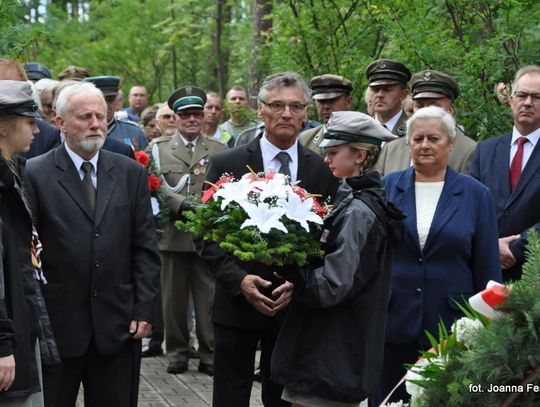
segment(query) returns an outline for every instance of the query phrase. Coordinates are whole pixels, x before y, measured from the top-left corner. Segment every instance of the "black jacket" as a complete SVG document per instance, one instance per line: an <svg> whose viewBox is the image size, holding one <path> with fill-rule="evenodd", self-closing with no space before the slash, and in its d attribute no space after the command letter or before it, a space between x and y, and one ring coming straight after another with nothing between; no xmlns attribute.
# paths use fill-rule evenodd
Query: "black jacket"
<svg viewBox="0 0 540 407"><path fill-rule="evenodd" d="M321 242L327 254L319 266L297 270L288 267L282 271L295 286L293 298L272 355L272 379L289 389L341 402L359 402L368 396L376 383L381 369L384 339L384 324L389 292L391 250L394 242L400 241L402 232L401 213L386 203L379 173L372 172L348 179L340 187L336 198L335 207L325 220Z"/></svg>
<svg viewBox="0 0 540 407"><path fill-rule="evenodd" d="M213 310L213 318L214 322L231 327L256 330L261 328L272 318L264 315L256 310L245 298L240 291L240 283L247 274L255 274L265 279L273 282L273 287L265 291L270 298L271 290L284 282L273 277L273 268L256 261L242 262L216 244L208 241L198 241L197 249L208 265L217 282ZM262 156L258 137L248 144L214 154L210 160L207 175L207 181L216 182L225 172L239 178L248 172L247 164L256 172L264 172ZM299 185L311 193L333 198L339 182L331 173L320 156L299 144L298 149L298 172L297 179L301 181ZM278 316L283 315L285 311L281 311Z"/></svg>
<svg viewBox="0 0 540 407"><path fill-rule="evenodd" d="M0 357L14 355L16 371L14 383L8 391L0 392L0 401L14 398L25 397L40 391L35 351L36 338L50 325L48 319L40 289L33 270L31 260L32 221L23 196L20 179L8 165L4 159L0 158L0 252L2 261L0 265ZM46 363L58 363L59 361L51 332L48 337L42 337L44 349L49 351L46 356ZM22 158L20 168L22 172Z"/></svg>

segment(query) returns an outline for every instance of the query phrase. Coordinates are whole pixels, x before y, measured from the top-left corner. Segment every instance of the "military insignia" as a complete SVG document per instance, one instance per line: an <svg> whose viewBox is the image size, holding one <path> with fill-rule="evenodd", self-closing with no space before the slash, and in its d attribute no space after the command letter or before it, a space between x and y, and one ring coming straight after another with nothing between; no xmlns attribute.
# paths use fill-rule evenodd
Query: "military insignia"
<svg viewBox="0 0 540 407"><path fill-rule="evenodd" d="M322 233L320 240L321 243L326 243L328 239L330 232L328 229L325 229Z"/></svg>
<svg viewBox="0 0 540 407"><path fill-rule="evenodd" d="M196 175L197 176L201 174L201 170L200 172L199 168L195 168L193 172L195 176Z"/></svg>
<svg viewBox="0 0 540 407"><path fill-rule="evenodd" d="M428 81L432 79L432 73L430 71L426 71L423 76L424 78L424 80Z"/></svg>
<svg viewBox="0 0 540 407"><path fill-rule="evenodd" d="M384 62L379 62L378 67L381 69L385 69L386 67L386 63Z"/></svg>
<svg viewBox="0 0 540 407"><path fill-rule="evenodd" d="M206 172L206 167L201 167L200 172L203 176Z"/></svg>
<svg viewBox="0 0 540 407"><path fill-rule="evenodd" d="M314 143L318 143L321 137L320 138L320 133L316 135L313 140Z"/></svg>
<svg viewBox="0 0 540 407"><path fill-rule="evenodd" d="M186 94L188 95L192 95L192 88L191 86L187 86L186 88L185 86Z"/></svg>
<svg viewBox="0 0 540 407"><path fill-rule="evenodd" d="M396 132L399 137L400 135L400 137L405 135L407 130L406 124L402 124L397 130Z"/></svg>
<svg viewBox="0 0 540 407"><path fill-rule="evenodd" d="M209 161L208 159L204 158L203 158L197 163L202 166L206 165Z"/></svg>
<svg viewBox="0 0 540 407"><path fill-rule="evenodd" d="M135 146L135 148L139 146L139 143L137 137L133 136L131 137L130 138L132 144L134 148Z"/></svg>

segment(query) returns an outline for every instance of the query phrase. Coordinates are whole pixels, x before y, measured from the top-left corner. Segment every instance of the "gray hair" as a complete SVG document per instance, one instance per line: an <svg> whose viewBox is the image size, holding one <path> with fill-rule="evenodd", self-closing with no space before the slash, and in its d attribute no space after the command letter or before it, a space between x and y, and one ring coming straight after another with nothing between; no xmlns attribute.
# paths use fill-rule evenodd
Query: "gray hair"
<svg viewBox="0 0 540 407"><path fill-rule="evenodd" d="M304 103L308 104L311 100L311 96L312 92L302 76L295 72L287 71L289 72L284 72L267 76L264 80L259 91L258 99L262 101L266 99L268 92L285 87L295 87L301 90L304 95Z"/></svg>
<svg viewBox="0 0 540 407"><path fill-rule="evenodd" d="M528 65L519 69L516 73L514 79L512 83L512 90L511 94L513 94L516 90L516 86L520 78L527 74L533 74L540 75L540 66L536 65Z"/></svg>
<svg viewBox="0 0 540 407"><path fill-rule="evenodd" d="M69 109L71 105L70 98L76 94L82 94L86 96L98 96L106 110L106 102L103 95L102 91L98 89L95 85L89 82L78 82L78 83L70 85L62 89L58 95L56 101L56 113L58 117L66 118L68 114Z"/></svg>
<svg viewBox="0 0 540 407"><path fill-rule="evenodd" d="M44 92L50 91L51 93L54 89L56 85L57 86L59 82L60 81L50 79L48 78L43 78L39 80L34 84L40 95Z"/></svg>
<svg viewBox="0 0 540 407"><path fill-rule="evenodd" d="M414 123L417 119L438 119L441 123L445 132L449 138L453 142L456 137L456 124L455 120L452 115L441 108L436 106L427 106L429 107L422 108L418 110L408 119L406 124L407 128L406 136L408 141L410 141L411 135L411 130Z"/></svg>

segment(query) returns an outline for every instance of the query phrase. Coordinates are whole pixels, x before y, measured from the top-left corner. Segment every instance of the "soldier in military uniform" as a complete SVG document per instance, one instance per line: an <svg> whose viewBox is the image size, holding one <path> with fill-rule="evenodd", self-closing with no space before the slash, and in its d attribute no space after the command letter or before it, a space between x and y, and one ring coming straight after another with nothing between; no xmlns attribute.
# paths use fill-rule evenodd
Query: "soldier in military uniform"
<svg viewBox="0 0 540 407"><path fill-rule="evenodd" d="M227 149L226 145L217 140L202 135L203 108L206 101L206 93L201 89L189 86L177 90L168 98L168 105L177 115L178 131L171 137L160 137L153 140L150 146L153 158L161 171L166 190L166 201L171 217L171 222L159 244L162 263L162 273L161 282L166 345L169 362L167 372L176 374L185 372L188 368L189 352L189 338L187 314L190 289L192 294L196 315L196 328L200 356L199 371L213 375L213 330L210 315L210 307L214 291L214 280L203 261L196 252L191 234L179 230L173 225L181 212L191 207L191 197L201 193L209 159L212 154Z"/></svg>
<svg viewBox="0 0 540 407"><path fill-rule="evenodd" d="M92 83L103 92L107 105L107 114L108 130L107 137L111 138L129 145L136 150L141 150L146 148L147 142L144 132L137 124L128 120L119 119L114 116L115 111L114 107L119 89L120 78L115 76L97 76L84 78L83 80Z"/></svg>
<svg viewBox="0 0 540 407"><path fill-rule="evenodd" d="M394 134L400 137L406 136L406 128L405 123L408 117L402 108L402 103L405 99L407 95L407 84L411 77L411 73L405 65L397 61L386 59L379 59L370 64L367 68L365 72L369 82L370 94L374 119Z"/></svg>
<svg viewBox="0 0 540 407"><path fill-rule="evenodd" d="M459 97L459 85L452 77L444 73L433 70L427 70L416 73L411 79L413 106L413 112L428 106L438 106L453 115L455 114L454 101ZM379 172L383 175L396 171L401 171L411 166L410 150L405 137L384 146L376 166ZM476 142L464 134L463 130L456 125L456 136L453 149L449 159L449 166L459 172L468 174L468 167L476 147Z"/></svg>
<svg viewBox="0 0 540 407"><path fill-rule="evenodd" d="M332 112L350 110L352 103L352 98L350 95L352 91L352 83L347 79L341 76L330 74L324 74L311 79L309 85L313 92L312 97L315 102L319 118L323 124L314 128L302 132L299 136L300 143L322 156L324 155L319 145L324 138L325 126L329 119Z"/></svg>

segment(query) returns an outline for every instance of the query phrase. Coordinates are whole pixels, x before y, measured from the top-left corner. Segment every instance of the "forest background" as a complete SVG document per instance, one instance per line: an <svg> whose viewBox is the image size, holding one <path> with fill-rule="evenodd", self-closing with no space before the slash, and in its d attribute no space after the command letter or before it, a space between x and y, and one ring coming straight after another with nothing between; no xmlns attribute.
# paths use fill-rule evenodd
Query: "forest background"
<svg viewBox="0 0 540 407"><path fill-rule="evenodd" d="M233 83L243 85L255 96L261 81L267 74L293 69L308 78L319 74L330 73L343 75L353 82L354 109L364 111L363 94L368 82L363 72L370 62L379 58L397 59L406 64L413 73L425 69L441 70L454 76L460 84L461 96L457 102L457 115L467 134L479 140L511 129L511 115L508 106L496 97L494 87L498 82L510 83L515 71L525 64L540 64L540 1L534 0L232 0L0 0L0 57L13 58L21 62L36 61L45 64L55 76L70 64L89 68L92 75L117 75L125 95L134 84L145 84L152 103L164 101L173 89L190 84L224 94Z"/></svg>

